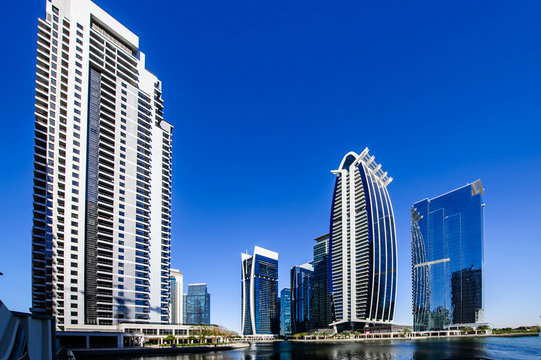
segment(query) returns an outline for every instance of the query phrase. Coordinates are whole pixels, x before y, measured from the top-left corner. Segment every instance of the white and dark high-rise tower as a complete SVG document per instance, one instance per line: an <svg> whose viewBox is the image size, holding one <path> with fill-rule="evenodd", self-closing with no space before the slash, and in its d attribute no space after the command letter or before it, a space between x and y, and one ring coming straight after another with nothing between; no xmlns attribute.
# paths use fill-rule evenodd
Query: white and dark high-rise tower
<svg viewBox="0 0 541 360"><path fill-rule="evenodd" d="M145 55L139 51L139 38L90 0L47 0L46 5L46 19L39 19L38 28L35 121L34 186L32 245L32 311L56 316L58 329L86 325L109 325L128 321L169 323L169 282L171 223L171 144L172 126L163 119L162 85L159 79L145 68Z"/></svg>
<svg viewBox="0 0 541 360"><path fill-rule="evenodd" d="M277 302L278 298L278 253L256 246L255 246L253 255L241 253L241 297L242 301L241 318L241 330L243 335L248 335L261 336L279 334L280 328L280 316Z"/></svg>
<svg viewBox="0 0 541 360"><path fill-rule="evenodd" d="M170 269L170 309L170 324L183 324L183 311L184 307L183 302L184 297L183 292L183 274L178 270L174 269Z"/></svg>
<svg viewBox="0 0 541 360"><path fill-rule="evenodd" d="M396 294L397 256L396 236L393 210L386 186L392 181L368 153L367 147L360 155L352 152L345 155L338 170L331 171L336 177L331 213L329 258L331 263L330 278L330 289L335 319L331 325L339 329L353 329L390 323L393 319Z"/></svg>

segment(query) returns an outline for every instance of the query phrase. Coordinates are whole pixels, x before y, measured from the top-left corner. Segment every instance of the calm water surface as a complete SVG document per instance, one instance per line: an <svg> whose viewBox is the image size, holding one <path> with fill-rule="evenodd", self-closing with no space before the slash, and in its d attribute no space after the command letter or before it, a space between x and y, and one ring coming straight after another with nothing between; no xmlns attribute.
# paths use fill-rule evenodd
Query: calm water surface
<svg viewBox="0 0 541 360"><path fill-rule="evenodd" d="M399 360L414 359L418 360L447 359L473 359L477 358L494 359L513 359L520 360L541 359L541 337L533 337L462 339L439 339L408 341L378 341L358 343L340 343L326 344L279 342L271 343L254 343L248 348L238 350L169 356L154 356L119 358L114 358L121 360L252 360L258 359L279 360L323 359L344 360L362 359L371 360Z"/></svg>

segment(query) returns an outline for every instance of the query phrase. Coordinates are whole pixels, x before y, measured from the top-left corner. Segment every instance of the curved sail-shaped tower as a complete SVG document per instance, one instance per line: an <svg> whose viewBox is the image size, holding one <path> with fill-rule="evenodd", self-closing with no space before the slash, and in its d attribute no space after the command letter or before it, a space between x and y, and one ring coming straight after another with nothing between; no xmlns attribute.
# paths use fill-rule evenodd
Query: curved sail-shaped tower
<svg viewBox="0 0 541 360"><path fill-rule="evenodd" d="M352 151L345 155L338 169L332 171L336 176L332 205L330 227L329 271L333 313L333 326L339 331L346 329L359 329L364 327L388 324L393 321L397 283L397 244L393 211L387 187L392 180L374 160L374 156L370 156L367 148L360 155Z"/></svg>

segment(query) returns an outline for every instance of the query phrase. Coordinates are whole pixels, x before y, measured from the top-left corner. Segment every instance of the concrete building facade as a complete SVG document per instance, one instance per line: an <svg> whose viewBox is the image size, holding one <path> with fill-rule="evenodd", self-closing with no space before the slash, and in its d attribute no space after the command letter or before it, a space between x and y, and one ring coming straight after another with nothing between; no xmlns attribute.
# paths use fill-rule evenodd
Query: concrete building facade
<svg viewBox="0 0 541 360"><path fill-rule="evenodd" d="M38 20L37 62L35 108L34 185L32 244L32 312L56 316L59 331L82 325L99 325L108 326L127 321L169 323L169 282L171 223L171 155L172 125L163 119L162 85L160 80L145 68L145 55L139 50L139 38L122 24L89 0L47 0L45 18Z"/></svg>

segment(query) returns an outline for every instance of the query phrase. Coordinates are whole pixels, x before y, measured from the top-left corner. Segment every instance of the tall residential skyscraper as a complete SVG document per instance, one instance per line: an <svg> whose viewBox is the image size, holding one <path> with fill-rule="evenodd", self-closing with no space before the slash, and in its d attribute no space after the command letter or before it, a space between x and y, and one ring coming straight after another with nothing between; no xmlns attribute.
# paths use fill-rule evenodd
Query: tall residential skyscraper
<svg viewBox="0 0 541 360"><path fill-rule="evenodd" d="M255 246L253 255L241 253L242 267L242 311L241 328L243 335L271 335L279 333L279 309L277 308L278 284L278 253L256 246Z"/></svg>
<svg viewBox="0 0 541 360"><path fill-rule="evenodd" d="M291 290L291 313L293 333L309 332L313 326L312 319L313 297L313 279L314 269L311 263L307 263L302 265L292 267L290 272Z"/></svg>
<svg viewBox="0 0 541 360"><path fill-rule="evenodd" d="M483 299L482 294L484 229L483 202L482 198L483 192L481 180L475 182L432 199L425 199L415 203L411 211L412 221L412 246L413 300L414 330L418 331L447 329L453 325L458 327L483 322Z"/></svg>
<svg viewBox="0 0 541 360"><path fill-rule="evenodd" d="M283 288L280 293L280 336L290 336L293 334L292 329L291 306L291 289L287 288Z"/></svg>
<svg viewBox="0 0 541 360"><path fill-rule="evenodd" d="M183 274L178 270L174 269L170 269L170 324L183 324L183 308L184 310L183 301L184 297L183 292Z"/></svg>
<svg viewBox="0 0 541 360"><path fill-rule="evenodd" d="M145 68L145 55L139 51L139 38L115 19L89 0L47 0L46 17L38 20L38 29L35 119L34 182L32 246L32 311L56 316L58 329L83 325L109 325L128 321L169 323L169 279L171 226L171 125L163 119L162 85L159 79Z"/></svg>
<svg viewBox="0 0 541 360"><path fill-rule="evenodd" d="M374 160L374 156L370 156L367 147L360 155L350 152L345 155L338 169L331 172L336 176L331 212L329 257L331 261L331 281L330 288L334 309L334 320L332 324L337 330L361 328L367 326L388 324L393 320L396 292L397 250L394 217L387 186L392 180Z"/></svg>
<svg viewBox="0 0 541 360"><path fill-rule="evenodd" d="M200 284L188 284L188 293L184 295L184 324L192 325L203 324L210 325L210 295L207 291L207 286L205 282Z"/></svg>
<svg viewBox="0 0 541 360"><path fill-rule="evenodd" d="M314 256L313 265L314 269L313 282L313 308L312 317L313 327L316 329L322 329L327 328L332 321L331 312L329 286L329 262L328 258L329 252L329 234L326 234L315 239L316 243L314 246Z"/></svg>

